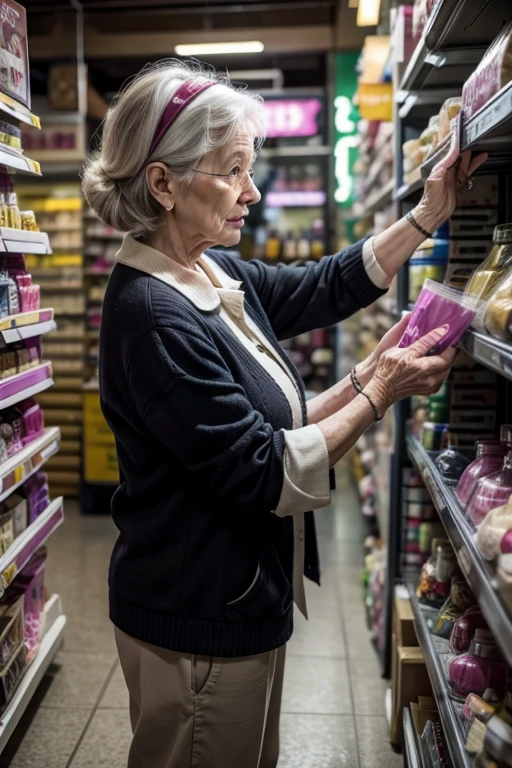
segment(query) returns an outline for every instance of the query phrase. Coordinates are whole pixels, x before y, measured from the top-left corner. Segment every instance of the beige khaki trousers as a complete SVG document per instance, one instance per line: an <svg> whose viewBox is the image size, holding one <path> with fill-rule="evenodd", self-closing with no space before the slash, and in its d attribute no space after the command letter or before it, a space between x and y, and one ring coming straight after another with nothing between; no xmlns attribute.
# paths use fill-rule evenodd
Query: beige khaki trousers
<svg viewBox="0 0 512 768"><path fill-rule="evenodd" d="M136 640L115 628L115 636L122 669L129 692L130 714L133 736L128 759L128 768L276 768L279 754L279 726L286 647L260 655L240 658L221 658L180 654Z"/></svg>

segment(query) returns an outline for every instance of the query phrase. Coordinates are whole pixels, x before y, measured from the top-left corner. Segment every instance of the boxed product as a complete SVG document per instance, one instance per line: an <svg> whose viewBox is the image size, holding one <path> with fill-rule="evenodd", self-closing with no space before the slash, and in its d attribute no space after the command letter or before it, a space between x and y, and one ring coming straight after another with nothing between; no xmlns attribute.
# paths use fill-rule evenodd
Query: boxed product
<svg viewBox="0 0 512 768"><path fill-rule="evenodd" d="M415 647L419 645L414 624L414 617L409 599L403 598L395 593L394 600L394 630L397 642L399 646Z"/></svg>
<svg viewBox="0 0 512 768"><path fill-rule="evenodd" d="M439 718L436 702L434 697L428 696L419 696L416 702L411 702L410 705L411 714L414 726L417 733L419 736L423 733L428 721L436 722Z"/></svg>
<svg viewBox="0 0 512 768"><path fill-rule="evenodd" d="M9 96L30 108L30 88L27 35L26 13L24 8L14 0L1 0L1 7L0 22L1 26L0 45L0 89Z"/></svg>
<svg viewBox="0 0 512 768"><path fill-rule="evenodd" d="M4 605L0 606L0 669L3 669L8 663L12 657L15 651L24 641L24 598L20 597L11 605Z"/></svg>
<svg viewBox="0 0 512 768"><path fill-rule="evenodd" d="M14 539L18 537L26 528L28 523L28 513L27 500L23 496L18 493L12 493L0 506L0 515L7 513L11 515L12 519L13 533Z"/></svg>
<svg viewBox="0 0 512 768"><path fill-rule="evenodd" d="M509 22L490 46L476 69L464 85L462 96L466 120L472 116L506 85L512 80L512 22Z"/></svg>
<svg viewBox="0 0 512 768"><path fill-rule="evenodd" d="M27 666L27 659L25 646L22 641L15 651L9 663L0 672L0 712L3 712L12 698Z"/></svg>
<svg viewBox="0 0 512 768"><path fill-rule="evenodd" d="M409 705L411 701L417 700L419 696L432 696L432 689L421 647L405 647L398 644L397 638L394 634L393 640L392 675L391 681L392 697L391 742L397 745L403 744L403 723L402 718L403 708Z"/></svg>
<svg viewBox="0 0 512 768"><path fill-rule="evenodd" d="M494 229L498 224L498 208L479 208L464 209L458 208L449 220L449 231L450 237L468 237L486 238L488 242L493 237Z"/></svg>
<svg viewBox="0 0 512 768"><path fill-rule="evenodd" d="M7 551L14 541L14 531L12 515L10 512L5 512L0 515L0 555L3 555Z"/></svg>

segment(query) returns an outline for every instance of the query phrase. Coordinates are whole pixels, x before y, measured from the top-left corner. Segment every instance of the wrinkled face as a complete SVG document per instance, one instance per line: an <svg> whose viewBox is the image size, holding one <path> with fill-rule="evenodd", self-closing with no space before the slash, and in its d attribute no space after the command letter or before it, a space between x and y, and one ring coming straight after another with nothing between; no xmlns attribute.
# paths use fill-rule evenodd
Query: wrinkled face
<svg viewBox="0 0 512 768"><path fill-rule="evenodd" d="M181 189L180 184L172 186L176 205L174 211L176 223L181 232L187 235L197 242L203 242L205 247L212 245L233 246L240 242L240 233L249 205L256 203L262 198L250 175L255 157L253 136L247 133L239 132L225 145L207 154L197 165L192 182L187 189ZM208 174L225 174L220 176Z"/></svg>

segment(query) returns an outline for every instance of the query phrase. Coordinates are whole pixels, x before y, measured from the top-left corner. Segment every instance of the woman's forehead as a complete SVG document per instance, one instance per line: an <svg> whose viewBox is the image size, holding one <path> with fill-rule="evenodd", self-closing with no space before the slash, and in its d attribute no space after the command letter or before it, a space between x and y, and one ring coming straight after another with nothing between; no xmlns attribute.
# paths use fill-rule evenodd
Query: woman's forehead
<svg viewBox="0 0 512 768"><path fill-rule="evenodd" d="M254 154L254 136L247 132L239 131L233 137L222 146L218 148L215 152L225 157L238 153L252 157Z"/></svg>

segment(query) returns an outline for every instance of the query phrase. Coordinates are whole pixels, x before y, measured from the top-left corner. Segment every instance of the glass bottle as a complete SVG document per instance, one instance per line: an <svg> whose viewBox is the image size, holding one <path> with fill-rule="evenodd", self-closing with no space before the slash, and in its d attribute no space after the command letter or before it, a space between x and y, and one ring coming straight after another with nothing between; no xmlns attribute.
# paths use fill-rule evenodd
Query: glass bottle
<svg viewBox="0 0 512 768"><path fill-rule="evenodd" d="M482 477L477 483L469 499L467 506L467 515L475 525L479 525L491 510L502 506L507 503L512 493L512 449L510 446L504 458L502 469L486 477Z"/></svg>
<svg viewBox="0 0 512 768"><path fill-rule="evenodd" d="M312 258L319 261L325 254L325 246L324 223L322 219L316 219L313 221L312 230L311 253Z"/></svg>
<svg viewBox="0 0 512 768"><path fill-rule="evenodd" d="M310 243L307 236L307 232L303 232L298 242L297 249L297 255L299 259L303 260L307 260L310 258L311 250Z"/></svg>
<svg viewBox="0 0 512 768"><path fill-rule="evenodd" d="M281 254L281 242L277 232L274 230L270 232L270 233L266 243L265 254L267 262L273 264L277 262Z"/></svg>
<svg viewBox="0 0 512 768"><path fill-rule="evenodd" d="M463 509L465 509L472 492L480 479L496 472L502 468L504 457L507 452L507 446L502 442L496 440L492 441L478 441L476 444L476 458L466 469L460 479L456 489L456 496Z"/></svg>
<svg viewBox="0 0 512 768"><path fill-rule="evenodd" d="M508 667L501 655L490 631L483 629L477 629L469 652L456 657L450 662L448 669L448 677L452 692L455 696L465 699L472 692L482 697L486 691L492 690L500 702L507 692L508 676Z"/></svg>
<svg viewBox="0 0 512 768"><path fill-rule="evenodd" d="M496 285L500 281L508 267L512 266L512 223L497 226L494 231L493 240L494 245L489 254L480 267L477 268L470 279L465 290L464 294L484 300L488 299Z"/></svg>
<svg viewBox="0 0 512 768"><path fill-rule="evenodd" d="M512 267L510 267L492 295L489 299L485 314L484 323L486 330L494 336L505 341L512 342Z"/></svg>
<svg viewBox="0 0 512 768"><path fill-rule="evenodd" d="M283 251L283 255L284 261L289 262L294 262L297 258L297 241L293 233L294 232L289 231L287 235L286 239L284 243Z"/></svg>

